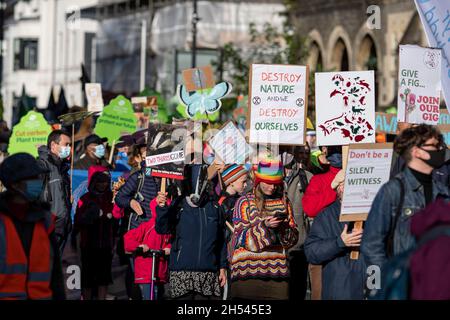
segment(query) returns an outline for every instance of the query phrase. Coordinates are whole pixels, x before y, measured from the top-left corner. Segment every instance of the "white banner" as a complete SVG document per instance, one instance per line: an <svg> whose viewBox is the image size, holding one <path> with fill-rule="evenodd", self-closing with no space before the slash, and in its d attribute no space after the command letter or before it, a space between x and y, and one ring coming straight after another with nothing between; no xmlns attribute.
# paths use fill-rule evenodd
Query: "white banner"
<svg viewBox="0 0 450 320"><path fill-rule="evenodd" d="M441 78L441 49L434 49L424 48L414 45L401 45L399 51L399 77L398 100L398 121L402 122L418 124L424 123L432 125L436 125L439 120L439 113Z"/></svg>
<svg viewBox="0 0 450 320"><path fill-rule="evenodd" d="M251 83L249 84L250 92L249 96L250 102L250 118L249 124L250 134L249 143L255 143L283 144L294 145L304 145L305 141L306 117L308 80L308 70L307 66L252 64L251 69Z"/></svg>
<svg viewBox="0 0 450 320"><path fill-rule="evenodd" d="M450 113L450 1L446 0L415 0L416 6L426 34L428 41L430 47L442 49L442 65L441 63L442 88L447 107Z"/></svg>

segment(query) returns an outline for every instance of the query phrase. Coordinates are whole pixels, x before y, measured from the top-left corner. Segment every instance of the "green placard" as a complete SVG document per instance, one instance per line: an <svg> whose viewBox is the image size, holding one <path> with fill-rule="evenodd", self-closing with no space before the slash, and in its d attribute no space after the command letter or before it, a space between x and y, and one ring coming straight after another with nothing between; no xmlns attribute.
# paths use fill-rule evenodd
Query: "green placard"
<svg viewBox="0 0 450 320"><path fill-rule="evenodd" d="M29 111L26 115L22 117L17 125L13 127L13 131L9 143L8 153L11 154L22 152L28 153L36 157L38 156L38 147L47 143L48 136L52 130L51 126L47 122L42 114L34 111Z"/></svg>
<svg viewBox="0 0 450 320"><path fill-rule="evenodd" d="M110 101L110 102L103 110L102 115L98 118L95 129L95 133L101 137L106 137L109 143L111 144L119 139L119 137L125 134L131 134L136 131L137 123L137 119L134 113L131 102L123 96L121 95Z"/></svg>

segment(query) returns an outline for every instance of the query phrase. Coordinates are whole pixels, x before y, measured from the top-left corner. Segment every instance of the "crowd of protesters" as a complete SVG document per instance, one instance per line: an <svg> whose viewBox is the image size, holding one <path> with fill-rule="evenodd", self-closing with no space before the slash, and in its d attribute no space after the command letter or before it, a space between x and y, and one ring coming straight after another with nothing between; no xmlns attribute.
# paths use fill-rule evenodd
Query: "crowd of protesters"
<svg viewBox="0 0 450 320"><path fill-rule="evenodd" d="M0 299L65 299L61 259L67 242L80 247L82 300L104 299L113 280L111 268L114 254L119 254L121 263L128 267L126 284L128 297L134 300L166 299L187 300L341 299L392 298L450 299L450 279L444 271L450 260L448 252L450 215L449 166L448 150L438 129L428 125L404 127L394 141L393 177L378 191L363 229L354 228L353 223L339 221L345 176L341 147L332 146L317 148L314 143L314 133L308 132L311 145L280 148L280 155L264 151L250 166L241 164L212 165L218 170L211 175L206 164L185 164L183 182L153 177L145 162L148 137L141 131L132 135L132 140L118 147L114 159L129 160L120 164L128 169L113 187L111 172L120 162L107 162L109 149L102 137L91 135L84 139L84 153L75 163L74 169L88 170L88 180L83 194L75 198L70 191L71 134L59 129L50 133L46 146L40 146L38 159L23 153L8 156L0 166L0 179L6 190L0 196ZM408 261L406 294L389 271L396 262ZM381 267L382 289L367 287L369 266ZM360 258L351 260L350 253L360 247ZM73 223L70 215L72 205L76 208Z"/></svg>

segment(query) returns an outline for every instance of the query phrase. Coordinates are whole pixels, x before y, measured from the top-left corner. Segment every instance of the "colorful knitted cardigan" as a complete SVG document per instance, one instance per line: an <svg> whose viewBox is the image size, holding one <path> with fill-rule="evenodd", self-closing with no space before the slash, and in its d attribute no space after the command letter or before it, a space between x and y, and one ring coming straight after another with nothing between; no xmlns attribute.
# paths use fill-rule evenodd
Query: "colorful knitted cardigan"
<svg viewBox="0 0 450 320"><path fill-rule="evenodd" d="M286 249L290 248L297 242L298 236L298 230L293 217L291 204L285 204L282 199L269 199L265 200L265 216L260 214L256 205L254 194L250 193L242 197L236 202L233 217L234 228L233 243L234 250L232 258L231 269L231 275L232 281L251 279L281 279L289 277L287 262L287 254ZM289 216L289 223L283 223L277 231L271 228L266 227L264 223L264 217L270 216L278 212L287 212Z"/></svg>

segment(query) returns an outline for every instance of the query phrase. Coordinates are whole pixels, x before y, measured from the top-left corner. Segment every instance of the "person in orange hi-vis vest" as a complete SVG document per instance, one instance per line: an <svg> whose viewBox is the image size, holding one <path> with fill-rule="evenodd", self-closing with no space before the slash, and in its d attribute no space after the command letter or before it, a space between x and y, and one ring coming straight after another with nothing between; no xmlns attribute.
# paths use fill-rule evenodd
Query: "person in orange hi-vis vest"
<svg viewBox="0 0 450 320"><path fill-rule="evenodd" d="M50 213L48 204L39 201L43 188L43 180L40 176L46 172L31 155L24 153L17 153L4 160L0 167L0 180L5 186L7 190L0 194L0 300L23 300L27 299L38 300L64 300L65 296L61 263L54 235L54 216Z"/></svg>

